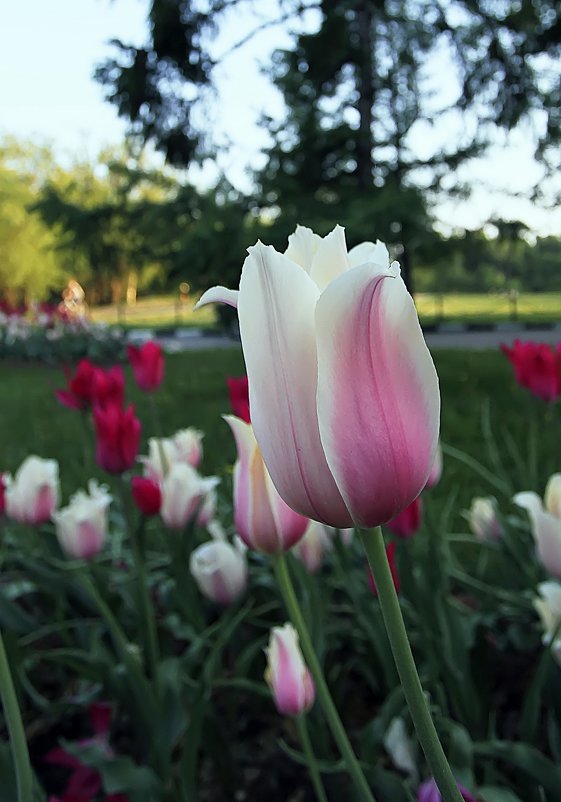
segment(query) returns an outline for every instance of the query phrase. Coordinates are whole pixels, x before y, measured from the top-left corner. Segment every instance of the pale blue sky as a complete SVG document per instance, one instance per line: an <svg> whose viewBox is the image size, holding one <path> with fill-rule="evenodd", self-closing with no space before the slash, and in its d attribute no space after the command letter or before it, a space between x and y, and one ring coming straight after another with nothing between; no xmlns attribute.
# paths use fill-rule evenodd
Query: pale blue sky
<svg viewBox="0 0 561 802"><path fill-rule="evenodd" d="M110 54L108 39L119 38L139 45L145 39L147 0L0 0L0 136L7 134L53 143L58 157L67 160L74 156L93 159L104 146L118 144L126 128L111 105L103 100L103 90L92 78L95 65ZM259 73L258 63L276 46L287 46L289 39L282 29L274 28L260 35L248 46L230 56L216 73L219 95L211 120L214 132L231 143L221 159L221 167L235 184L247 188L244 169L260 165L259 150L266 142L266 135L258 129L256 122L261 112L278 113L282 107L280 100ZM520 132L499 144L488 159L467 169L466 174L476 187L471 201L440 206L439 216L444 226L477 226L490 216L519 217L536 230L545 233L561 234L561 210L545 213L523 200L506 198L499 188L523 189L538 181L539 170L532 162L527 132ZM224 52L247 31L248 19L239 13L231 15L216 47L218 52ZM265 13L276 6L275 0L262 0L258 8ZM202 176L194 175L197 181L211 179L213 172L210 164ZM489 192L488 182L498 188Z"/></svg>

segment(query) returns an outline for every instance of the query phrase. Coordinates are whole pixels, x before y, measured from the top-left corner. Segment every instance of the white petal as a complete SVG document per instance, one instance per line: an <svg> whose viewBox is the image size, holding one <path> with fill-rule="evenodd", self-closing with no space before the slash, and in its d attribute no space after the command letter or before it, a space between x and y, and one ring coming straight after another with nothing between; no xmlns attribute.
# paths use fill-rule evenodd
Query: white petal
<svg viewBox="0 0 561 802"><path fill-rule="evenodd" d="M194 311L207 304L222 303L229 305L237 309L238 297L238 290L232 290L222 286L215 286L205 291L194 307Z"/></svg>
<svg viewBox="0 0 561 802"><path fill-rule="evenodd" d="M315 282L321 291L333 280L346 271L349 267L344 229L338 225L325 237L321 241L312 262L310 273L311 277Z"/></svg>

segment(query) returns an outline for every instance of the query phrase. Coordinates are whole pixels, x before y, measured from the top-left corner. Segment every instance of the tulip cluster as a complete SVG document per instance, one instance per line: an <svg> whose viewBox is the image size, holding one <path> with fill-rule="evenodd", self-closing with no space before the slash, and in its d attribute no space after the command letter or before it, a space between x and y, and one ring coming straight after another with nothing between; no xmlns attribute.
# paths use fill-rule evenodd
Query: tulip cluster
<svg viewBox="0 0 561 802"><path fill-rule="evenodd" d="M502 344L501 349L513 366L515 378L518 384L527 389L536 396L546 402L554 402L561 394L561 343L554 348L546 344L516 340L511 348Z"/></svg>

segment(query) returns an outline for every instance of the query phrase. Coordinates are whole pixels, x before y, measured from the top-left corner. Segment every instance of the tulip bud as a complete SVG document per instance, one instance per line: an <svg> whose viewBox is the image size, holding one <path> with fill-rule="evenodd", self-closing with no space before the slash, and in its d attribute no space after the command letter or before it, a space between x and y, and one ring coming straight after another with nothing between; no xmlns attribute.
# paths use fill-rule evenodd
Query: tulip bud
<svg viewBox="0 0 561 802"><path fill-rule="evenodd" d="M467 518L469 526L476 538L482 541L497 539L503 534L503 528L497 515L496 500L492 497L477 497L472 500L471 508L467 513Z"/></svg>
<svg viewBox="0 0 561 802"><path fill-rule="evenodd" d="M396 536L402 539L407 539L413 536L420 528L422 521L422 502L421 497L418 497L404 510L396 517L387 522L386 527Z"/></svg>
<svg viewBox="0 0 561 802"><path fill-rule="evenodd" d="M561 473L551 475L547 483L544 495L544 502L546 510L552 515L561 520Z"/></svg>
<svg viewBox="0 0 561 802"><path fill-rule="evenodd" d="M250 423L249 396L248 382L247 375L239 378L228 377L227 381L230 403L233 414L237 417L246 422Z"/></svg>
<svg viewBox="0 0 561 802"><path fill-rule="evenodd" d="M59 502L59 466L55 460L46 460L36 456L29 456L22 463L13 479L10 475L5 475L5 504L7 516L18 522L34 525L40 524L50 520Z"/></svg>
<svg viewBox="0 0 561 802"><path fill-rule="evenodd" d="M147 477L134 476L131 481L131 487L133 499L138 509L146 516L153 516L159 513L162 499L160 486L159 483Z"/></svg>
<svg viewBox="0 0 561 802"><path fill-rule="evenodd" d="M547 344L516 340L511 348L503 344L501 348L513 366L517 383L528 390L536 396L547 402L555 401L561 394L561 361L559 353Z"/></svg>
<svg viewBox="0 0 561 802"><path fill-rule="evenodd" d="M423 783L419 788L417 792L417 802L442 802L442 797L434 779L431 778ZM463 786L458 783L458 788L462 796L464 802L478 802Z"/></svg>
<svg viewBox="0 0 561 802"><path fill-rule="evenodd" d="M207 527L214 518L216 513L217 503L217 494L215 488L212 488L204 497L198 511L197 518L197 524L201 527Z"/></svg>
<svg viewBox="0 0 561 802"><path fill-rule="evenodd" d="M132 345L128 345L127 350L128 357L132 368L135 381L139 388L144 391L148 392L156 390L162 382L164 374L164 358L161 346L153 341L148 341L140 347Z"/></svg>
<svg viewBox="0 0 561 802"><path fill-rule="evenodd" d="M241 339L249 384L251 418L259 448L273 484L286 503L302 515L336 527L379 525L396 516L417 497L427 482L438 442L440 403L437 375L421 331L413 300L407 291L396 262L390 264L387 248L381 243L363 243L347 253L344 231L339 225L323 239L300 225L291 237L285 255L260 243L249 249L242 271L238 294L218 286L205 292L198 305L220 301L237 305Z"/></svg>
<svg viewBox="0 0 561 802"><path fill-rule="evenodd" d="M219 481L216 477L202 478L190 464L177 462L171 466L161 485L162 499L160 514L165 524L172 529L182 529L193 520L204 497Z"/></svg>
<svg viewBox="0 0 561 802"><path fill-rule="evenodd" d="M140 460L143 464L147 476L157 481L162 481L172 465L178 462L188 464L196 468L200 464L202 457L202 433L191 427L177 432L171 437L163 438L150 438L148 442L149 452L147 457L141 457Z"/></svg>
<svg viewBox="0 0 561 802"><path fill-rule="evenodd" d="M67 385L67 389L57 390L55 394L60 403L67 407L72 409L83 410L90 407L93 399L93 386L95 373L97 369L88 359L83 359L78 362L73 376L68 372L66 373Z"/></svg>
<svg viewBox="0 0 561 802"><path fill-rule="evenodd" d="M297 559L302 562L308 571L313 574L319 570L326 554L331 548L331 539L325 526L315 521L310 521L303 536L292 549L292 552Z"/></svg>
<svg viewBox="0 0 561 802"><path fill-rule="evenodd" d="M396 768L408 776L413 784L416 785L418 781L418 774L415 756L415 743L409 736L406 727L404 719L400 717L394 717L390 723L383 739L383 744L393 763Z"/></svg>
<svg viewBox="0 0 561 802"><path fill-rule="evenodd" d="M212 540L201 545L192 552L190 563L190 571L202 594L213 602L222 605L229 605L236 601L243 593L247 585L247 564L244 550L233 546L224 540Z"/></svg>
<svg viewBox="0 0 561 802"><path fill-rule="evenodd" d="M261 552L273 554L288 550L303 536L309 520L290 509L278 494L267 471L255 438L251 424L233 416L224 416L232 431L236 441L238 456L234 469L234 519L236 530L247 546Z"/></svg>
<svg viewBox="0 0 561 802"><path fill-rule="evenodd" d="M315 696L315 690L312 678L301 654L297 632L288 622L282 627L274 627L271 631L269 646L265 651L267 656L267 670L265 676L267 682L271 689L277 709L282 715L296 716L308 711L313 704Z"/></svg>
<svg viewBox="0 0 561 802"><path fill-rule="evenodd" d="M106 537L107 529L107 512L112 499L105 486L100 486L95 480L91 480L88 485L88 495L82 489L73 495L68 506L61 509L53 515L58 539L62 550L68 555L76 559L89 559L101 551Z"/></svg>
<svg viewBox="0 0 561 802"><path fill-rule="evenodd" d="M114 474L120 474L132 467L137 457L140 441L141 425L139 420L135 417L134 408L132 404L125 410L113 402L102 407L97 405L93 411L93 417L97 440L96 445L96 460L99 466L108 472Z"/></svg>
<svg viewBox="0 0 561 802"><path fill-rule="evenodd" d="M185 462L196 468L199 466L203 456L202 445L203 433L192 427L190 427L176 432L172 439L175 449L176 457L176 461Z"/></svg>
<svg viewBox="0 0 561 802"><path fill-rule="evenodd" d="M548 581L538 584L538 590L539 596L534 602L534 606L540 617L542 626L544 631L542 641L546 645L551 645L552 655L561 667L561 586L558 582Z"/></svg>
<svg viewBox="0 0 561 802"><path fill-rule="evenodd" d="M545 509L543 502L535 492L529 491L519 493L514 496L513 502L528 511L533 535L539 558L546 571L561 580L561 516L556 513L558 509L557 494L558 482L557 475L553 475L548 483L546 491L548 505Z"/></svg>
<svg viewBox="0 0 561 802"><path fill-rule="evenodd" d="M108 369L95 367L93 378L91 402L93 406L102 407L113 405L118 407L122 407L124 402L125 384L125 379L123 369L119 366L114 366Z"/></svg>

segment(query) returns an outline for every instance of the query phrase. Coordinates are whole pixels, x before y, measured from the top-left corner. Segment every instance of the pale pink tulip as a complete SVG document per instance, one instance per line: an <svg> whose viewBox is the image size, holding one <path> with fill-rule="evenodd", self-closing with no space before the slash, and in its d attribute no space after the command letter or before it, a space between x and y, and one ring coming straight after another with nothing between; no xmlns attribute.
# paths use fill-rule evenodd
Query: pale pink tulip
<svg viewBox="0 0 561 802"><path fill-rule="evenodd" d="M21 523L36 525L49 521L58 505L59 499L59 470L58 463L54 460L46 460L34 455L26 458L19 468L14 478L9 475L4 476L5 489L5 509L7 516Z"/></svg>
<svg viewBox="0 0 561 802"><path fill-rule="evenodd" d="M315 696L314 684L309 671L305 664L299 645L298 636L291 624L287 623L282 627L274 627L271 632L268 649L265 649L268 663L265 676L273 694L276 707L281 714L291 716L297 716L309 710L313 704Z"/></svg>
<svg viewBox="0 0 561 802"><path fill-rule="evenodd" d="M318 572L328 551L331 549L332 544L330 535L325 525L314 521L310 521L304 535L296 544L291 551L296 557L306 568L312 574Z"/></svg>
<svg viewBox="0 0 561 802"><path fill-rule="evenodd" d="M101 551L107 534L107 525L108 509L112 499L106 487L100 485L94 480L90 480L87 493L82 490L73 495L68 506L53 514L58 540L63 551L70 556L77 559L89 559Z"/></svg>
<svg viewBox="0 0 561 802"><path fill-rule="evenodd" d="M260 243L251 248L243 266L239 294L216 286L203 295L200 304L222 301L237 306L243 350L248 375L251 417L259 447L276 488L287 503L302 514L337 527L380 525L408 506L425 485L434 461L438 439L440 400L437 375L421 331L412 298L407 291L395 262L390 265L387 248L381 243L363 243L347 253L343 228L338 226L323 239L304 227L297 228L284 255Z"/></svg>
<svg viewBox="0 0 561 802"><path fill-rule="evenodd" d="M212 540L201 545L193 551L190 560L190 571L203 595L217 604L224 605L229 605L236 601L246 589L248 572L244 545L232 546L225 540Z"/></svg>
<svg viewBox="0 0 561 802"><path fill-rule="evenodd" d="M471 508L467 511L467 519L471 530L477 539L483 541L496 539L502 536L503 532L503 528L497 513L497 505L496 500L492 497L477 497L472 500Z"/></svg>
<svg viewBox="0 0 561 802"><path fill-rule="evenodd" d="M250 548L269 554L273 554L288 550L303 536L309 521L288 507L275 489L264 463L252 429L252 425L234 416L223 416L233 432L236 441L238 457L234 470L234 520L237 533Z"/></svg>
<svg viewBox="0 0 561 802"><path fill-rule="evenodd" d="M527 510L529 515L538 556L546 571L561 580L561 474L554 474L549 480L545 490L544 503L537 493L530 491L522 492L515 495L513 499L514 503Z"/></svg>
<svg viewBox="0 0 561 802"><path fill-rule="evenodd" d="M216 477L201 477L195 469L187 463L177 462L170 467L161 484L162 501L160 510L160 514L165 524L172 529L182 529L190 523L196 516L204 498L219 481Z"/></svg>

